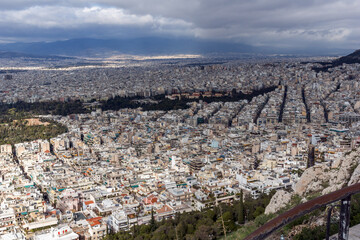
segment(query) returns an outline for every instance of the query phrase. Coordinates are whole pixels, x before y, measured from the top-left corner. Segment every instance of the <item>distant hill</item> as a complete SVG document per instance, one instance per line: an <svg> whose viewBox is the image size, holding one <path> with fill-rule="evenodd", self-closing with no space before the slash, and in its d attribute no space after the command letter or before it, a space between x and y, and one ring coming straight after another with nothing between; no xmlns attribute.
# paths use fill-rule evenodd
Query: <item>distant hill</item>
<svg viewBox="0 0 360 240"><path fill-rule="evenodd" d="M244 44L225 42L207 41L194 39L180 38L181 39L169 38L149 37L147 38L125 39L93 39L89 38L79 39L72 39L63 41L47 42L21 43L0 44L0 51L5 51L20 52L28 54L45 55L85 56L109 56L117 54L150 55L154 55L165 54L169 55L176 54L200 54L223 53L250 53L254 52L254 47Z"/></svg>
<svg viewBox="0 0 360 240"><path fill-rule="evenodd" d="M346 56L345 56L333 61L333 66L338 66L344 64L342 63L351 64L356 63L360 63L360 49L352 53Z"/></svg>
<svg viewBox="0 0 360 240"><path fill-rule="evenodd" d="M329 68L333 68L341 65L345 63L345 64L349 64L360 63L360 49L350 54L339 58L334 60L331 62L320 62L318 63L322 65L322 67L314 67L313 70L315 70L317 72L328 71Z"/></svg>
<svg viewBox="0 0 360 240"><path fill-rule="evenodd" d="M16 58L20 57L31 58L41 58L41 56L39 56L31 54L16 52L0 52L0 58Z"/></svg>

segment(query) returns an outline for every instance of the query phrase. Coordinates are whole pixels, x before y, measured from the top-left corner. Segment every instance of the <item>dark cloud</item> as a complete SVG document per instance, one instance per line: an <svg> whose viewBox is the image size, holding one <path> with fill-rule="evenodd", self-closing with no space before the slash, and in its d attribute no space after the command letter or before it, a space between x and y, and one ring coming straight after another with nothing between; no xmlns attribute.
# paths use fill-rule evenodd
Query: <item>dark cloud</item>
<svg viewBox="0 0 360 240"><path fill-rule="evenodd" d="M127 37L147 35L191 36L201 38L229 40L259 45L285 46L319 44L338 47L357 48L357 38L360 34L360 27L358 27L360 7L360 0L304 0L300 1L278 0L221 0L97 0L67 0L59 1L37 0L32 1L22 0L0 1L0 26L2 30L0 34L0 40L6 40L55 39L71 38L80 36L87 37L99 36L104 37Z"/></svg>

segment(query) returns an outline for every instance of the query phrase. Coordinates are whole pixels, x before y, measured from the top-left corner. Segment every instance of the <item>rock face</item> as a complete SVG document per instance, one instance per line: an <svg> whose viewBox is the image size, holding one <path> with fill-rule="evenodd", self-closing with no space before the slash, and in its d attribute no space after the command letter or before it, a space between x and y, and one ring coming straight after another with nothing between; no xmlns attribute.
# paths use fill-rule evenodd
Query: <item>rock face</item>
<svg viewBox="0 0 360 240"><path fill-rule="evenodd" d="M360 148L356 151L352 151L345 156L336 160L330 168L326 163L313 166L313 167L306 169L294 187L294 192L290 193L280 190L275 193L265 210L265 214L275 213L288 205L294 196L294 200L299 200L302 202L307 202L309 198L319 194L324 195L342 188L348 185L349 186L360 182ZM319 226L326 224L324 216L327 212L324 212L312 219L310 223L308 222L304 225L299 225L292 229L287 237L290 239L296 234L300 232L304 227ZM299 195L301 199L298 199ZM360 239L355 237L354 239Z"/></svg>
<svg viewBox="0 0 360 240"><path fill-rule="evenodd" d="M348 186L352 185L356 183L360 182L360 164L358 164L358 165L354 171L348 184Z"/></svg>
<svg viewBox="0 0 360 240"><path fill-rule="evenodd" d="M360 182L360 148L356 151L353 151L342 158L337 160L332 164L331 168L325 164L320 165L316 165L310 168L306 169L294 188L294 194L288 193L282 190L278 191L272 198L265 210L265 214L274 213L287 205L291 199L292 195L296 194L302 197L308 196L308 194L320 192L323 195L340 189L348 185L349 186L354 184ZM305 197L302 201L307 201Z"/></svg>
<svg viewBox="0 0 360 240"><path fill-rule="evenodd" d="M294 191L297 194L301 196L314 192L318 192L321 191L322 195L335 191L342 188L348 184L354 184L360 180L360 169L356 169L353 171L355 166L359 165L360 159L360 150L352 152L343 158L336 160L331 169L325 165L317 165L305 170L305 171L295 186Z"/></svg>
<svg viewBox="0 0 360 240"><path fill-rule="evenodd" d="M272 198L265 210L265 214L267 214L274 213L278 211L282 208L286 206L290 201L292 196L292 194L287 192L283 190L278 190Z"/></svg>
<svg viewBox="0 0 360 240"><path fill-rule="evenodd" d="M329 170L328 166L327 168L323 166L315 166L305 170L301 177L295 186L294 191L297 195L304 196L306 193L319 191L323 189L323 186L327 179L325 175L325 171L329 171Z"/></svg>

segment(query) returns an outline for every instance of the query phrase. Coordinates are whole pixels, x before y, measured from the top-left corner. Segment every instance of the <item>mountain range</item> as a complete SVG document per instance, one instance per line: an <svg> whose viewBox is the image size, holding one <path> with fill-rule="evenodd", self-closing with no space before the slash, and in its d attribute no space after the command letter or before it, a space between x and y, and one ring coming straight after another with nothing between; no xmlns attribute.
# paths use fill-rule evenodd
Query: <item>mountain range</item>
<svg viewBox="0 0 360 240"><path fill-rule="evenodd" d="M21 52L21 53L39 55L53 55L76 56L109 56L117 54L148 55L159 55L164 54L168 55L179 54L200 54L223 53L250 53L254 52L254 47L244 44L221 42L205 41L189 39L178 39L156 38L152 38L123 39L94 39L90 38L63 40L65 41L45 42L21 43L0 44L0 51Z"/></svg>
<svg viewBox="0 0 360 240"><path fill-rule="evenodd" d="M338 49L287 49L268 47L257 47L245 44L221 41L214 41L191 38L174 38L148 37L146 38L124 39L96 39L92 38L72 39L60 41L46 42L39 42L23 43L21 42L0 44L0 51L5 52L14 52L42 56L54 55L67 56L104 57L122 54L141 55L163 55L186 54L199 54L204 55L221 54L225 55L238 54L297 54L310 56L319 55L342 55L350 50Z"/></svg>

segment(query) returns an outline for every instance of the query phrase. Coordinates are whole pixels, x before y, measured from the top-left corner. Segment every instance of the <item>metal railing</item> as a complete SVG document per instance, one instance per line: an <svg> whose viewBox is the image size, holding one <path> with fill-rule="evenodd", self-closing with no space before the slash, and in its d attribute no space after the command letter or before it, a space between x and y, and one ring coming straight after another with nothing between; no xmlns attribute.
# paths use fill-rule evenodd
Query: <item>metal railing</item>
<svg viewBox="0 0 360 240"><path fill-rule="evenodd" d="M271 220L256 230L245 238L245 240L263 240L271 234L282 227L296 219L319 208L338 201L341 201L338 240L347 240L349 235L350 215L350 210L351 196L356 193L360 192L360 183L358 183L353 185L346 187L328 194L324 195L301 204ZM328 219L328 229L330 223ZM327 238L328 240L328 233Z"/></svg>

